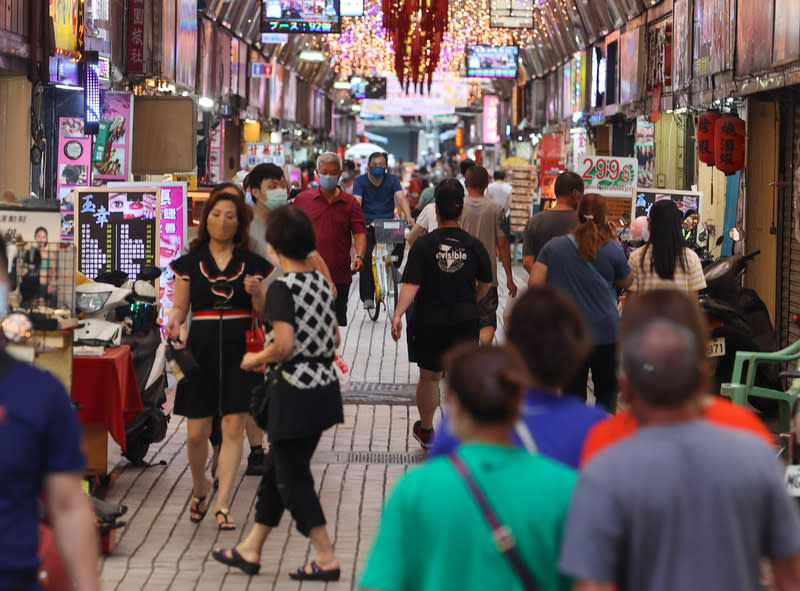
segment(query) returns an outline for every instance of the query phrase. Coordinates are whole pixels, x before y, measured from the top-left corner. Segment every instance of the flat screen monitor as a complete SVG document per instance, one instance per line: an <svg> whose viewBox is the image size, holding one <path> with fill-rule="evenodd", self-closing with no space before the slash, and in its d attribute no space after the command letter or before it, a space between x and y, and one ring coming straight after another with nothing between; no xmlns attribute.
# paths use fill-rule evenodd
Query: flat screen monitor
<svg viewBox="0 0 800 591"><path fill-rule="evenodd" d="M516 78L518 73L518 60L519 50L518 46L488 46L477 45L466 47L467 77L486 78Z"/></svg>
<svg viewBox="0 0 800 591"><path fill-rule="evenodd" d="M341 16L352 17L359 17L364 16L364 0L340 0L340 10Z"/></svg>
<svg viewBox="0 0 800 591"><path fill-rule="evenodd" d="M355 76L350 78L352 96L356 99L385 99L387 94L387 79L384 77L367 77Z"/></svg>
<svg viewBox="0 0 800 591"><path fill-rule="evenodd" d="M263 0L261 33L270 33L327 34L340 32L340 23L339 0Z"/></svg>

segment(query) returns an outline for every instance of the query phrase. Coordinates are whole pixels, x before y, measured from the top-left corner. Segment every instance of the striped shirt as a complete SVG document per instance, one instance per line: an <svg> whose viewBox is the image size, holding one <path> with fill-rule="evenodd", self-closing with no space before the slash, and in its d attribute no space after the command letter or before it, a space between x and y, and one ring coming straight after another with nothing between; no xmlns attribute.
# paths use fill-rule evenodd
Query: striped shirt
<svg viewBox="0 0 800 591"><path fill-rule="evenodd" d="M634 276L633 284L629 287L630 291L641 293L658 289L675 289L687 292L696 292L706 288L706 283L702 267L699 258L695 252L687 248L684 249L687 271L681 267L680 260L676 260L676 264L673 279L662 279L652 267L652 248L648 248L645 255L645 247L640 247L632 252L629 258L629 263ZM641 264L644 255L644 265Z"/></svg>

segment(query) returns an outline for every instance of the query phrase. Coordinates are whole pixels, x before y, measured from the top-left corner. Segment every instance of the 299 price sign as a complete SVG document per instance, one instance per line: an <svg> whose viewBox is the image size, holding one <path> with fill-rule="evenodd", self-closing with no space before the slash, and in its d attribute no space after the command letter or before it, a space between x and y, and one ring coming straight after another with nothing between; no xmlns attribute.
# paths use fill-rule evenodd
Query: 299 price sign
<svg viewBox="0 0 800 591"><path fill-rule="evenodd" d="M592 156L585 156L582 160L581 168L578 172L582 176L585 186L585 193L596 193L606 196L632 196L637 185L638 161L634 158L627 158Z"/></svg>

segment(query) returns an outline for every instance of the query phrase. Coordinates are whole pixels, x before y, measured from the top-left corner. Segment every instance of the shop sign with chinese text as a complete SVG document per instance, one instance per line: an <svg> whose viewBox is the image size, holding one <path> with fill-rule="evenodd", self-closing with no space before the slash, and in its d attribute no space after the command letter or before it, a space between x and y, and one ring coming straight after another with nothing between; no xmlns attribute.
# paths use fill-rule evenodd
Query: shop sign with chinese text
<svg viewBox="0 0 800 591"><path fill-rule="evenodd" d="M129 12L128 25L127 68L129 73L145 73L145 0L129 0L128 8Z"/></svg>
<svg viewBox="0 0 800 591"><path fill-rule="evenodd" d="M281 144L259 143L246 143L245 165L248 171L260 163L272 163L281 166L285 165L285 150Z"/></svg>

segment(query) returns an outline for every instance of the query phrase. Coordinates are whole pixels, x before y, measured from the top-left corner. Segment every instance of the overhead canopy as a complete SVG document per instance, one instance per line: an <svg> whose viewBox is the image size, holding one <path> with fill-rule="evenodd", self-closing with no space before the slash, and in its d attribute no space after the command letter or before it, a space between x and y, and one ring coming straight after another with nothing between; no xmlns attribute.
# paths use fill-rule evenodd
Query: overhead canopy
<svg viewBox="0 0 800 591"><path fill-rule="evenodd" d="M349 159L353 159L366 158L374 152L386 152L385 148L372 143L360 143L350 146L345 152L345 157Z"/></svg>

